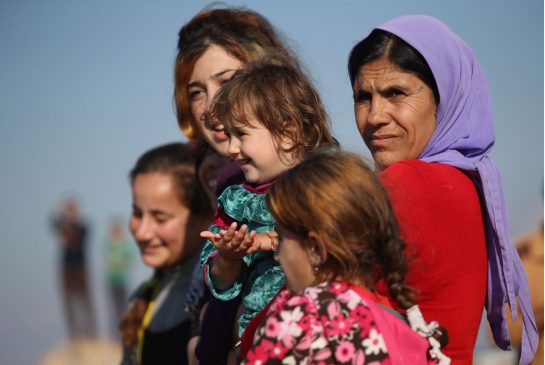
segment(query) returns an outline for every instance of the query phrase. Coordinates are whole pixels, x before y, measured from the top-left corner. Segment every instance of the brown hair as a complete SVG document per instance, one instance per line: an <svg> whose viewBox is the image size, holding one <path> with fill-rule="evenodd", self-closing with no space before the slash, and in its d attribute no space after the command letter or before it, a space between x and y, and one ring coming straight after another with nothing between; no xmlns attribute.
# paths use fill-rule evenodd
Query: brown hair
<svg viewBox="0 0 545 365"><path fill-rule="evenodd" d="M198 153L197 148L193 145L181 143L170 143L152 149L143 154L137 161L135 165L130 172L129 177L132 185L138 175L154 172L159 172L171 176L175 181L174 186L178 186L178 196L179 202L190 209L192 214L197 215L210 214L212 210L206 194L199 183L195 166Z"/></svg>
<svg viewBox="0 0 545 365"><path fill-rule="evenodd" d="M179 30L178 51L175 66L175 81L174 98L178 122L183 133L190 139L200 139L199 132L191 112L187 87L195 63L202 54L212 45L217 45L223 48L226 52L245 64L272 55L282 57L297 68L299 64L293 53L280 38L277 32L264 16L245 8L227 7L225 8L206 8L196 15Z"/></svg>
<svg viewBox="0 0 545 365"><path fill-rule="evenodd" d="M282 59L271 58L260 62L248 64L246 68L236 72L232 79L223 86L217 93L212 106L211 117L222 121L228 130L236 130L236 123L252 127L251 118L256 118L272 135L277 142L289 142L292 146L284 151L293 153L297 158L302 158L309 152L324 146L335 145L336 142L332 135L329 119L319 95L309 79L304 76L302 72L288 64L284 63Z"/></svg>
<svg viewBox="0 0 545 365"><path fill-rule="evenodd" d="M139 175L155 172L159 172L171 176L178 188L178 198L180 203L190 209L193 217L208 217L212 212L209 199L201 187L197 179L195 166L196 150L192 145L181 143L171 143L154 148L144 153L137 161L135 165L130 171L129 178L132 185ZM163 274L161 270L156 270L152 278L141 286L132 305L121 321L120 327L123 345L130 348L136 347L138 341L138 331L142 324L142 321L153 295L157 282Z"/></svg>
<svg viewBox="0 0 545 365"><path fill-rule="evenodd" d="M404 250L406 246L401 237L392 207L382 186L373 172L360 156L350 153L330 149L315 152L306 159L279 177L271 187L267 199L268 206L277 223L300 237L302 244L310 243L307 239L308 232L312 230L322 237L323 250L327 253L327 258L318 271L318 280L342 280L354 283L363 281L363 284L372 290L377 281L384 278L392 297L405 310L414 304L411 290L404 284L408 268Z"/></svg>

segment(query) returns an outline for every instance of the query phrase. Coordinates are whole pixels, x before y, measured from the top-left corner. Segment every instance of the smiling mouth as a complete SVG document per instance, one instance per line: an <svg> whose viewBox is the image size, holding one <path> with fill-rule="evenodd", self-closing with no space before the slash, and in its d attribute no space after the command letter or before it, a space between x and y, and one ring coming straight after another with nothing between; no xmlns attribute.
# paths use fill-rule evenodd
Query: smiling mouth
<svg viewBox="0 0 545 365"><path fill-rule="evenodd" d="M205 123L204 123L206 128L212 131L217 132L224 132L225 127L224 126L224 125L217 120L213 120L209 118L206 118Z"/></svg>
<svg viewBox="0 0 545 365"><path fill-rule="evenodd" d="M236 162L241 166L245 165L249 163L250 163L251 160L249 159L237 159Z"/></svg>
<svg viewBox="0 0 545 365"><path fill-rule="evenodd" d="M223 124L219 123L215 125L213 126L212 126L211 130L215 132L224 132L225 128Z"/></svg>

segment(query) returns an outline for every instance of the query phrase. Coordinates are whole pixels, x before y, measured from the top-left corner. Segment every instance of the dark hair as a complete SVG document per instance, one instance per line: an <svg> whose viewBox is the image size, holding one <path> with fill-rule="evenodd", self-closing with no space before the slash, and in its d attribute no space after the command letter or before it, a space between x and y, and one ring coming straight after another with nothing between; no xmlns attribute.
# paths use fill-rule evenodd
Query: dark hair
<svg viewBox="0 0 545 365"><path fill-rule="evenodd" d="M263 62L251 63L245 68L237 71L231 80L224 85L215 96L212 107L211 118L217 118L229 129L233 129L233 124L238 123L252 127L251 116L255 117L271 134L277 142L290 142L291 146L283 151L292 153L299 158L303 158L307 153L323 146L333 145L337 143L332 136L331 126L325 108L317 91L310 80L296 68L288 64L284 63L282 59L269 58Z"/></svg>
<svg viewBox="0 0 545 365"><path fill-rule="evenodd" d="M401 69L415 75L432 90L437 105L439 104L440 98L439 91L433 74L428 64L424 58L416 49L399 37L389 32L375 28L369 35L354 46L349 55L348 70L351 83L353 87L357 74L361 67L376 60L385 59Z"/></svg>
<svg viewBox="0 0 545 365"><path fill-rule="evenodd" d="M212 209L206 194L203 190L198 181L195 167L197 152L196 148L191 145L182 143L171 143L154 148L143 154L137 161L135 165L130 172L129 177L132 184L138 175L153 172L160 172L171 176L176 182L175 186L179 187L178 192L178 197L180 202L191 210L192 214L197 216L210 213Z"/></svg>
<svg viewBox="0 0 545 365"><path fill-rule="evenodd" d="M303 245L310 241L306 240L309 231L313 231L323 238L323 250L327 252L327 259L320 267L318 274L318 281L343 280L353 283L361 280L372 290L378 280L384 279L392 298L405 310L414 304L412 291L405 283L408 267L407 258L404 251L407 244L402 240L393 210L385 191L375 174L359 155L334 149L314 151L309 157L280 176L271 187L267 199L268 208L278 224L299 236Z"/></svg>
<svg viewBox="0 0 545 365"><path fill-rule="evenodd" d="M222 47L226 52L245 64L272 55L283 57L295 67L300 67L296 56L280 37L275 29L266 18L254 11L241 7L211 8L207 7L195 16L179 30L178 53L176 58L174 99L176 108L178 123L183 133L190 139L199 139L199 132L192 115L187 90L187 85L195 63L202 54L213 44Z"/></svg>

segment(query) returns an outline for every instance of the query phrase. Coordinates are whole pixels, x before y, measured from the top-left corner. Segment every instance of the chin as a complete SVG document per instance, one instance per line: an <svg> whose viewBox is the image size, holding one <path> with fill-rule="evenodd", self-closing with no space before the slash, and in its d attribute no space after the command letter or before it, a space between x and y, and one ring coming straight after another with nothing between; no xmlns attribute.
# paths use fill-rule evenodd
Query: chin
<svg viewBox="0 0 545 365"><path fill-rule="evenodd" d="M159 269L163 267L165 264L165 260L157 257L155 256L147 255L143 255L142 258L143 263L147 266L155 269Z"/></svg>

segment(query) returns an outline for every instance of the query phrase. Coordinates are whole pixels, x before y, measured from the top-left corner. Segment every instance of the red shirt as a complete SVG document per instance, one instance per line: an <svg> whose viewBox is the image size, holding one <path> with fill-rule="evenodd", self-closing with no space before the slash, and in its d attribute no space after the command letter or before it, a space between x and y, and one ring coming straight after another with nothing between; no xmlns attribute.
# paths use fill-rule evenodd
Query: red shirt
<svg viewBox="0 0 545 365"><path fill-rule="evenodd" d="M450 340L443 352L452 359L452 364L472 364L473 352L485 302L487 279L487 256L484 223L479 197L475 186L469 177L456 168L442 164L411 160L397 163L384 170L379 176L391 200L403 237L407 244L407 252L410 259L408 280L408 285L417 290L416 302L428 322L434 320L447 329ZM385 287L377 288L384 293Z"/></svg>

